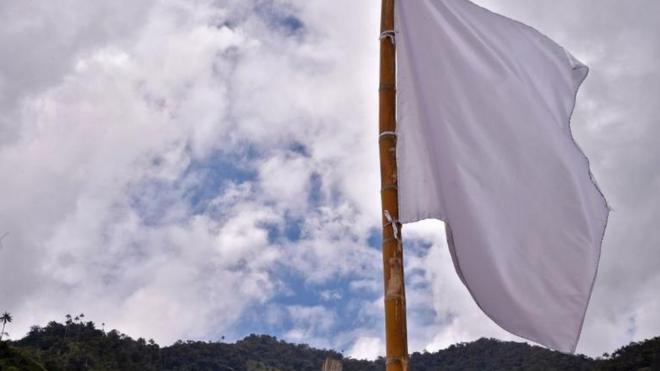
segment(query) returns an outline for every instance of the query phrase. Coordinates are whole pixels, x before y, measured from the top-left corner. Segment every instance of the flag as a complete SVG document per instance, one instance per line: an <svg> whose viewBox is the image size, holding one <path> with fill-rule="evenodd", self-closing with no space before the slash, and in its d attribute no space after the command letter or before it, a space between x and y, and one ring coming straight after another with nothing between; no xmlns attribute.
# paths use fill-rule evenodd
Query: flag
<svg viewBox="0 0 660 371"><path fill-rule="evenodd" d="M573 139L569 124L579 87L587 75L588 68L557 44L531 27L491 12L466 0L398 0L396 7L397 85L397 155L400 222L406 223L432 218L444 220L450 250L457 273L480 308L504 330L557 350L574 353L595 279L609 209L590 172L588 160Z"/></svg>

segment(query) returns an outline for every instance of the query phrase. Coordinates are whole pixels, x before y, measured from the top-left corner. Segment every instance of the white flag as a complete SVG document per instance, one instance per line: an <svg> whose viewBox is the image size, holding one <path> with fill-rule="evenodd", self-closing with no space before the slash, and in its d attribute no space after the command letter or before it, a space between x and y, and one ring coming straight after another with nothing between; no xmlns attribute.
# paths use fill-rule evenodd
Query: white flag
<svg viewBox="0 0 660 371"><path fill-rule="evenodd" d="M588 160L573 140L569 124L579 86L589 70L553 41L528 26L493 13L466 0L398 0L396 10L398 78L398 135L397 154L400 218L404 224L432 217L446 221L450 249L457 273L481 309L505 330L557 350L574 353L596 275L602 240L609 212L606 202L591 176Z"/></svg>

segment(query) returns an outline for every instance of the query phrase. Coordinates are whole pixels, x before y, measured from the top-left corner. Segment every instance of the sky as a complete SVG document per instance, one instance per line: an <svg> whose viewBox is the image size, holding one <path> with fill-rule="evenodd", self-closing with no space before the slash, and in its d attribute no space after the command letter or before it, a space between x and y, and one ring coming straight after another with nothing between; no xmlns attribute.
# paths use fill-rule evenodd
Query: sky
<svg viewBox="0 0 660 371"><path fill-rule="evenodd" d="M11 338L21 338L31 327L75 313L135 337L152 338L164 346L180 339L236 341L251 333L270 334L288 341L339 350L352 357L373 359L384 352L377 115L379 4L375 1L335 0L150 0L118 2L111 0L12 0L0 2L0 238L0 310L12 313ZM478 4L528 24L554 39L592 69L579 95L572 126L576 139L590 159L592 170L612 208L599 271L578 351L595 357L628 343L660 335L660 227L660 136L659 3L655 0L555 0L551 1L479 0ZM480 311L454 272L440 221L426 221L404 226L410 351L435 351L456 343L487 337L523 341L497 327Z"/></svg>

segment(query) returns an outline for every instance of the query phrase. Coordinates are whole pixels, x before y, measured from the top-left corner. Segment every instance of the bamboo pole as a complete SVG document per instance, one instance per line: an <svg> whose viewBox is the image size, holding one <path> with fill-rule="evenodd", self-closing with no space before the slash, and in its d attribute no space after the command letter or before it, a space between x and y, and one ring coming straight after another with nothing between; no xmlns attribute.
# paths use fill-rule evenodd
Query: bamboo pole
<svg viewBox="0 0 660 371"><path fill-rule="evenodd" d="M379 141L381 176L381 197L383 217L383 241L382 245L385 300L385 316L387 371L408 371L408 362L405 290L403 260L403 246L400 230L398 203L396 149L396 136L391 134L396 131L396 70L394 24L394 0L382 0L380 56L379 119Z"/></svg>

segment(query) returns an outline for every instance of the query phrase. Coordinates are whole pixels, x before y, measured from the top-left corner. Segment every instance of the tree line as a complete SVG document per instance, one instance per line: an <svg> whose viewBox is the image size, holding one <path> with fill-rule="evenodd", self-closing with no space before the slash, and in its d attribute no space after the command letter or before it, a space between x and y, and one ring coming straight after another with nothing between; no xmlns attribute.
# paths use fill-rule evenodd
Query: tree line
<svg viewBox="0 0 660 371"><path fill-rule="evenodd" d="M24 338L13 341L0 341L0 370L52 371L105 370L137 371L166 370L189 371L222 370L247 371L319 371L327 358L341 360L344 371L383 371L385 364L384 358L373 361L357 360L345 357L336 351L317 349L304 344L291 344L266 335L251 335L234 343L194 341L179 341L170 346L162 347L151 339L134 339L116 330L106 331L103 323L99 329L92 321L85 321L84 313L75 316L67 315L63 323L52 321L43 327L33 326ZM415 371L451 370L660 370L660 336L643 342L633 343L596 359L581 355L569 355L522 343L506 342L493 339L481 339L474 342L456 344L438 352L413 353L409 364ZM4 313L0 320L4 327L13 320L9 313Z"/></svg>

